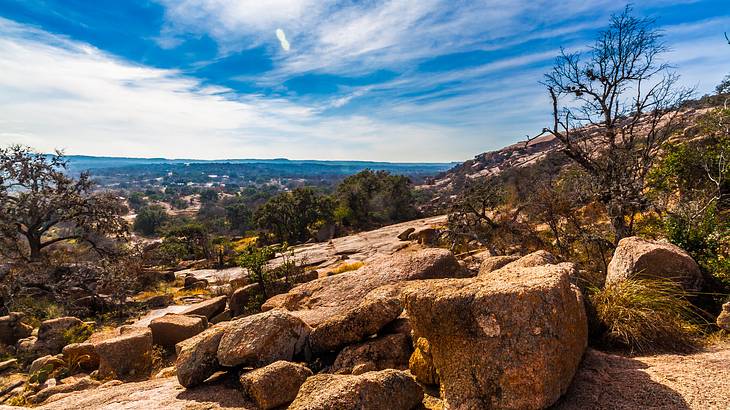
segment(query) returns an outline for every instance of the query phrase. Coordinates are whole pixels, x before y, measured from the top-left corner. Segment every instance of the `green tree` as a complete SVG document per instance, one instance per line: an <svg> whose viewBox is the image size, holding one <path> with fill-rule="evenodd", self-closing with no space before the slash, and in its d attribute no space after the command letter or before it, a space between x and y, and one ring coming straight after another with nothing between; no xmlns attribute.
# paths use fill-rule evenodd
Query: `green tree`
<svg viewBox="0 0 730 410"><path fill-rule="evenodd" d="M42 251L56 243L74 240L89 244L99 251L103 251L99 239L109 236L123 238L127 233L127 224L120 216L128 211L119 198L109 193L94 191L94 184L88 173L82 173L77 179L68 176L68 162L60 152L50 155L38 153L27 147L13 145L6 148L0 148L0 252L7 257L37 261L42 258Z"/></svg>
<svg viewBox="0 0 730 410"><path fill-rule="evenodd" d="M184 221L184 222L172 224L162 231L164 236L163 245L168 242L171 249L178 249L180 248L171 244L182 244L186 252L186 258L204 259L211 258L211 248L209 231L204 225L199 222L194 222Z"/></svg>
<svg viewBox="0 0 730 410"><path fill-rule="evenodd" d="M246 269L251 280L259 285L260 291L263 297L263 301L267 299L267 288L270 282L275 279L272 276L270 271L267 266L268 261L272 259L276 253L274 247L264 247L248 246L239 257L239 265Z"/></svg>
<svg viewBox="0 0 730 410"><path fill-rule="evenodd" d="M334 202L330 197L317 193L313 188L299 188L289 192L283 192L273 197L257 210L255 216L258 227L271 233L279 241L291 243L297 243L305 241L311 237L312 231L322 224L333 220Z"/></svg>
<svg viewBox="0 0 730 410"><path fill-rule="evenodd" d="M150 205L140 209L135 218L133 226L134 231L143 235L148 236L152 235L158 232L165 222L167 222L169 218L165 208L159 205Z"/></svg>

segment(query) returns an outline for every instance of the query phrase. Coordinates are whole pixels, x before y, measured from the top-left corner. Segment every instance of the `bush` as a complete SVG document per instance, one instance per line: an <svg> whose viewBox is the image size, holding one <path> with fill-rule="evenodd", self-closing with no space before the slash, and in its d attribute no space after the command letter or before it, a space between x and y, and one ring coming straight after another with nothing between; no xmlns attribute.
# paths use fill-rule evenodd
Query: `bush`
<svg viewBox="0 0 730 410"><path fill-rule="evenodd" d="M134 231L147 236L155 234L168 219L168 216L165 209L159 205L151 205L141 209L135 218L133 226Z"/></svg>
<svg viewBox="0 0 730 410"><path fill-rule="evenodd" d="M696 338L701 332L701 328L695 323L700 317L697 310L688 300L689 294L677 283L664 279L631 279L607 285L602 289L594 291L589 298L598 320L607 328L605 336L608 342L622 345L629 348L632 352L643 352L659 350L680 351L690 350L695 346Z"/></svg>

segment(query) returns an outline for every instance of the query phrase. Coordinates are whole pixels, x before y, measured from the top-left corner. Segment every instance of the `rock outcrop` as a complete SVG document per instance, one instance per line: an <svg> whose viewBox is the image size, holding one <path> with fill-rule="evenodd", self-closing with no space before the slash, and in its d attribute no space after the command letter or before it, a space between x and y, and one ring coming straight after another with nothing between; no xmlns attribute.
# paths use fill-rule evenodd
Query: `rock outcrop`
<svg viewBox="0 0 730 410"><path fill-rule="evenodd" d="M359 409L376 410L411 410L420 405L423 398L423 391L416 381L403 371L389 369L377 372L370 372L359 375L343 375L319 374L308 378L301 387L298 394L293 403L289 406L289 410Z"/></svg>
<svg viewBox="0 0 730 410"><path fill-rule="evenodd" d="M154 319L150 322L149 327L152 332L153 342L164 347L169 348L174 347L177 343L190 338L204 331L207 327L207 319L203 316L196 316L173 314L168 314L158 318Z"/></svg>
<svg viewBox="0 0 730 410"><path fill-rule="evenodd" d="M222 366L231 366L248 365L257 367L269 364L279 360L292 360L295 355L302 353L307 339L311 330L309 326L300 319L286 312L273 310L228 322L221 338L217 353L218 361Z"/></svg>
<svg viewBox="0 0 730 410"><path fill-rule="evenodd" d="M389 369L406 369L408 366L408 361L412 351L410 339L406 334L391 334L357 344L345 347L337 356L331 370L336 373L341 374L359 374L369 371Z"/></svg>
<svg viewBox="0 0 730 410"><path fill-rule="evenodd" d="M347 311L326 319L313 330L310 337L310 345L314 353L318 353L336 350L346 345L360 341L378 332L382 327L396 319L401 313L403 309L399 299L399 288L394 285L388 285L376 289L367 294L361 303Z"/></svg>
<svg viewBox="0 0 730 410"><path fill-rule="evenodd" d="M507 256L491 256L484 259L479 266L479 274L485 274L496 270L501 268L510 263L520 259L520 257L515 255L511 255Z"/></svg>
<svg viewBox="0 0 730 410"><path fill-rule="evenodd" d="M435 385L439 383L439 379L437 371L432 358L430 345L427 339L419 337L416 342L414 351L409 359L408 366L411 373L416 379L419 382L426 385Z"/></svg>
<svg viewBox="0 0 730 410"><path fill-rule="evenodd" d="M198 315L205 316L209 320L221 313L226 309L227 301L227 296L220 296L208 300L196 303L180 313L186 315Z"/></svg>
<svg viewBox="0 0 730 410"><path fill-rule="evenodd" d="M98 369L99 365L99 357L92 343L74 343L66 346L62 349L62 353L65 360L74 362L78 362L82 370L92 371Z"/></svg>
<svg viewBox="0 0 730 410"><path fill-rule="evenodd" d="M608 284L636 277L641 278L662 278L675 280L683 285L688 291L698 291L702 289L703 278L699 266L684 250L668 242L651 241L636 237L627 237L620 241L608 266L606 282Z"/></svg>
<svg viewBox="0 0 730 410"><path fill-rule="evenodd" d="M291 403L296 397L301 386L308 377L312 376L312 371L303 365L285 361L278 361L266 366L241 375L240 380L241 385L245 394L256 402L259 408L266 410L276 408Z"/></svg>
<svg viewBox="0 0 730 410"><path fill-rule="evenodd" d="M129 380L140 379L149 377L151 370L152 349L153 345L152 333L149 328L137 328L123 331L121 335L99 342L94 345L95 350L99 357L99 377L103 379L112 379Z"/></svg>
<svg viewBox="0 0 730 410"><path fill-rule="evenodd" d="M719 315L716 321L717 325L722 329L730 333L730 302L726 302L728 303L723 304L721 313Z"/></svg>
<svg viewBox="0 0 730 410"><path fill-rule="evenodd" d="M62 317L42 322L38 330L37 340L33 349L39 354L58 354L67 343L65 335L66 332L84 324L81 320L75 317Z"/></svg>
<svg viewBox="0 0 730 410"><path fill-rule="evenodd" d="M18 312L10 312L9 315L0 317L0 343L11 346L14 346L18 340L29 337L34 329L30 326L22 322L23 314Z"/></svg>
<svg viewBox="0 0 730 410"><path fill-rule="evenodd" d="M569 280L571 269L570 263L526 268L503 268L488 275L467 279L420 281L409 283L402 291L406 309L415 333L428 340L433 361L439 376L443 394L451 409L501 408L542 409L552 404L567 390L587 344L587 323L582 297Z"/></svg>

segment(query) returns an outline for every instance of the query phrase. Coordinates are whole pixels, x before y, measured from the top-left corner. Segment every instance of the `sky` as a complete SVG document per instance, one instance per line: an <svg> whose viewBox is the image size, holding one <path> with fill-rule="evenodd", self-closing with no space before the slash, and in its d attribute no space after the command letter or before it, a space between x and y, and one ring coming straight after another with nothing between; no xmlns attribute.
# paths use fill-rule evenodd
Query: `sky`
<svg viewBox="0 0 730 410"><path fill-rule="evenodd" d="M391 1L275 0L0 0L0 144L21 143L45 152L63 148L67 154L208 159L241 158L279 158L435 162L462 161L534 135L550 122L550 105L544 87L539 84L563 46L568 51L586 50L610 18L627 4L619 0L395 0ZM656 18L671 51L663 57L675 67L684 85L696 88L698 96L712 91L730 70L730 48L722 33L730 30L730 2L726 0L643 0L634 2L635 15Z"/></svg>

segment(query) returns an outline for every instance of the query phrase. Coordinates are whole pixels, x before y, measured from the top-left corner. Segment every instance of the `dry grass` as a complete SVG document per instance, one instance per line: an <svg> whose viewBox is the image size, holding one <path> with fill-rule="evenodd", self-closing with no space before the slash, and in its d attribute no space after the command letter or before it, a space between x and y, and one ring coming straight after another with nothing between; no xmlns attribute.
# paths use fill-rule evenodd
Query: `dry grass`
<svg viewBox="0 0 730 410"><path fill-rule="evenodd" d="M178 289L174 294L176 299L177 298L187 297L194 296L207 296L211 295L211 292L207 289Z"/></svg>
<svg viewBox="0 0 730 410"><path fill-rule="evenodd" d="M338 266L329 272L327 273L330 275L334 275L356 270L364 266L364 262L357 262L349 263L345 263Z"/></svg>
<svg viewBox="0 0 730 410"><path fill-rule="evenodd" d="M633 279L607 285L602 289L594 291L590 298L591 302L595 309L597 317L608 329L606 336L609 341L618 343L627 347L633 352L648 352L661 350L678 351L692 350L697 344L703 329L695 323L701 318L697 309L688 300L689 294L677 283L664 279Z"/></svg>

